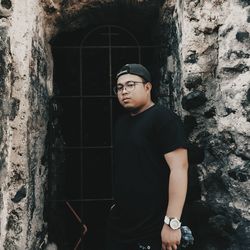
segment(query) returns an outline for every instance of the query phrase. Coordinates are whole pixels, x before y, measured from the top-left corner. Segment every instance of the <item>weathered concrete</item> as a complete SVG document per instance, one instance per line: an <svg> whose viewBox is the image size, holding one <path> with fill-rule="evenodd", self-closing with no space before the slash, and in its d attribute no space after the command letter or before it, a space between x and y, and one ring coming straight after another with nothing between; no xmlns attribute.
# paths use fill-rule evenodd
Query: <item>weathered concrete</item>
<svg viewBox="0 0 250 250"><path fill-rule="evenodd" d="M44 192L45 182L47 178L46 174L47 170L42 161L45 146L46 126L48 118L47 109L48 96L52 93L51 84L51 59L48 47L44 40L45 36L44 33L42 9L37 1L2 1L0 10L1 48L0 58L1 64L0 74L1 82L1 187L0 215L1 219L0 240L0 249L39 249L46 235L43 231L47 228L43 220Z"/></svg>
<svg viewBox="0 0 250 250"><path fill-rule="evenodd" d="M190 206L190 214L194 213L195 217L191 219L195 234L198 236L198 241L197 249L247 249L249 245L249 194L250 189L249 180L249 157L250 139L249 102L248 98L250 85L249 58L249 2L245 1L232 2L228 1L200 1L188 0L184 1L176 1L175 10L172 3L164 6L163 23L173 25L173 20L178 39L178 48L175 41L170 43L168 58L172 64L179 65L176 70L166 70L165 77L168 76L173 89L178 88L173 93L177 92L177 98L171 99L176 110L183 116L190 142L196 146L196 158L203 160L190 167L198 172L199 184L201 188L200 201L194 201ZM197 147L202 149L199 154L204 154L205 158L197 154ZM172 16L168 15L172 12Z"/></svg>

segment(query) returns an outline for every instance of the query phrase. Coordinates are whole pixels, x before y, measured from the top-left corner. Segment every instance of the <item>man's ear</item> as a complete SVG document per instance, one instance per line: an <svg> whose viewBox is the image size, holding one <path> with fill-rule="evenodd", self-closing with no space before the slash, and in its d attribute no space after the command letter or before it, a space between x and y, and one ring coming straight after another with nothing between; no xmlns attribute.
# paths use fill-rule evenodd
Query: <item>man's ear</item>
<svg viewBox="0 0 250 250"><path fill-rule="evenodd" d="M146 90L151 91L152 88L152 84L149 82L148 82L145 84Z"/></svg>

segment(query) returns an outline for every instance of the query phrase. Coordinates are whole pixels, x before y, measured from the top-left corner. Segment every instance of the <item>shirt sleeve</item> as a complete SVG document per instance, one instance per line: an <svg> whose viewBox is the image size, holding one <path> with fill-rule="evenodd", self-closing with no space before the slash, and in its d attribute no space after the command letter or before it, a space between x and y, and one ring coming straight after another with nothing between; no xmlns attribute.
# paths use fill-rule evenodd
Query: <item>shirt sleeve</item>
<svg viewBox="0 0 250 250"><path fill-rule="evenodd" d="M187 148L187 141L185 133L183 124L181 120L174 112L170 111L168 112L162 117L157 130L157 139L160 151L163 154L165 154L175 150L179 148Z"/></svg>

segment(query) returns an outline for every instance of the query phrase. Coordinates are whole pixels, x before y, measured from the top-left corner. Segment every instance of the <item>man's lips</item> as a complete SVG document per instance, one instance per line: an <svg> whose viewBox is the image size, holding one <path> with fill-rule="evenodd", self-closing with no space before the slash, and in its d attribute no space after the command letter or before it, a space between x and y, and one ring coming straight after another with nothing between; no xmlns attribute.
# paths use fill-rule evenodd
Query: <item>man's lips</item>
<svg viewBox="0 0 250 250"><path fill-rule="evenodd" d="M131 99L127 97L125 98L123 98L122 101L125 102L129 101Z"/></svg>

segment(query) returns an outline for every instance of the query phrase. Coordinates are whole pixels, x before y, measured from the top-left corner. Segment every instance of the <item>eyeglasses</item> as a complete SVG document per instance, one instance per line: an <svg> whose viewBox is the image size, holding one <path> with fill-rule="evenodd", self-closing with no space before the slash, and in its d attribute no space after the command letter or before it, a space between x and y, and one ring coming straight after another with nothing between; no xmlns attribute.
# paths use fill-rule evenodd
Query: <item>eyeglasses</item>
<svg viewBox="0 0 250 250"><path fill-rule="evenodd" d="M135 85L139 84L137 83L141 83L145 84L145 82L132 81L128 81L123 84L119 83L113 88L115 94L119 94L120 93L125 89L130 92L134 90L135 89Z"/></svg>

